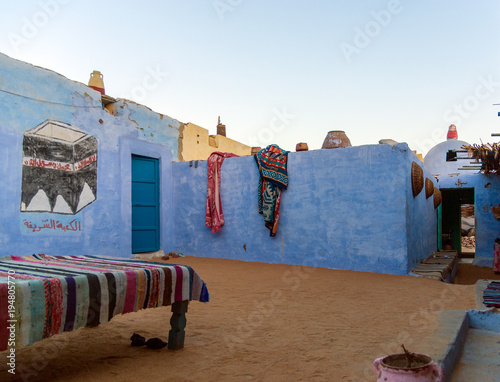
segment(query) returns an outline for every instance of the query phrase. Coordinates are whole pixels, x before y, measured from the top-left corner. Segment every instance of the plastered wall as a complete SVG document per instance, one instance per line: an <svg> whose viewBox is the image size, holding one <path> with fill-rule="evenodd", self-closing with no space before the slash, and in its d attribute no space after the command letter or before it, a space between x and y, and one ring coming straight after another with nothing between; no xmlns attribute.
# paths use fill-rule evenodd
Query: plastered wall
<svg viewBox="0 0 500 382"><path fill-rule="evenodd" d="M102 107L100 93L51 71L0 55L0 148L3 160L0 166L0 204L2 208L0 215L0 255L25 255L35 253L45 253L53 255L96 254L127 257L131 256L131 155L135 154L159 158L161 168L161 202L163 207L160 224L162 244L172 241L172 219L168 211L172 209L171 161L177 156L180 123L175 119L154 112L143 106L123 100L116 103L113 113Z"/></svg>
<svg viewBox="0 0 500 382"><path fill-rule="evenodd" d="M388 145L371 145L329 150L320 150L288 154L289 189L283 192L278 232L276 237L270 237L269 232L257 210L257 188L259 173L253 157L229 158L224 161L221 172L221 198L226 223L221 232L214 234L205 225L205 212L207 176L206 162L199 162L197 166L189 163L173 163L173 174L176 184L174 191L174 249L190 255L251 261L307 265L331 268L398 274L406 274L409 268L436 250L436 215L432 200L426 200L424 193L414 198L411 194L410 168L412 160L418 160L405 143L392 147Z"/></svg>

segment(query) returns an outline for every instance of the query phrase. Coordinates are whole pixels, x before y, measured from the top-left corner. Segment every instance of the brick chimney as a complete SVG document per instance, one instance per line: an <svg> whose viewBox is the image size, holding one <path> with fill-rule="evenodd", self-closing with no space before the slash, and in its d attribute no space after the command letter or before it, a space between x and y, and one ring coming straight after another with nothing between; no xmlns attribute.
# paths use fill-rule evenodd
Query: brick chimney
<svg viewBox="0 0 500 382"><path fill-rule="evenodd" d="M217 132L217 136L218 135L226 136L226 126L222 124L221 125L220 119L220 115L218 118Z"/></svg>

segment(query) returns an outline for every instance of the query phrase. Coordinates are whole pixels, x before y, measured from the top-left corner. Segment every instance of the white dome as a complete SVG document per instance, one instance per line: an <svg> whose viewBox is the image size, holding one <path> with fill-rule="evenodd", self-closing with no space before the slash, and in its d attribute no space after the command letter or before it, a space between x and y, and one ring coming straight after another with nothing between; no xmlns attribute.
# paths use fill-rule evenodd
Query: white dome
<svg viewBox="0 0 500 382"><path fill-rule="evenodd" d="M433 175L447 174L463 172L467 170L458 170L465 165L470 165L470 161L461 159L454 161L447 162L446 158L448 150L462 150L462 145L469 145L467 142L454 139L451 139L440 143L433 147L427 154L424 159L424 167ZM457 153L458 156L466 156L466 153Z"/></svg>

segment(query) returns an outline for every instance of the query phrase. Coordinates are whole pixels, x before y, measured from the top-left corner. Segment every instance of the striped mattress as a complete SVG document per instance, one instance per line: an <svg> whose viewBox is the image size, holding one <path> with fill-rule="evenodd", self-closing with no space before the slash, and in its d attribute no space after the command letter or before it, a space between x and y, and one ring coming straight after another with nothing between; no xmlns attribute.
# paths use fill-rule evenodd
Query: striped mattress
<svg viewBox="0 0 500 382"><path fill-rule="evenodd" d="M69 331L86 326L94 326L108 321L115 315L161 306L167 306L179 301L194 300L208 303L209 297L206 285L197 273L189 266L97 256L51 256L40 254L31 256L9 256L0 258L0 351L6 350L14 340L16 346L27 345L61 332Z"/></svg>

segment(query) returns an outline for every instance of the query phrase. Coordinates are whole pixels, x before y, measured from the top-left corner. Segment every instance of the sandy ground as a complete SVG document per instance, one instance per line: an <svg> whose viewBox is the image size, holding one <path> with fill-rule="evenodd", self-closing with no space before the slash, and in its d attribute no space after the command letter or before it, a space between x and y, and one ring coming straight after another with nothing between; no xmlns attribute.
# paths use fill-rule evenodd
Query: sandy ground
<svg viewBox="0 0 500 382"><path fill-rule="evenodd" d="M475 308L474 286L448 284L421 278L281 265L189 257L174 259L176 263L191 265L207 283L211 298L210 303L190 302L187 317L185 348L178 351L130 347L129 337L136 331L147 338L158 337L168 340L170 312L168 306L119 316L95 328L85 328L55 336L17 350L15 380L6 372L4 360L0 365L0 380L61 381L289 381L375 381L371 365L375 358L388 354L401 352L401 342L411 351L419 352L426 348L437 327L438 310ZM0 357L5 360L6 352L1 352Z"/></svg>
<svg viewBox="0 0 500 382"><path fill-rule="evenodd" d="M454 281L455 284L470 285L475 284L478 279L500 280L500 274L493 272L492 268L481 267L477 267L470 264L464 263L460 263L458 272Z"/></svg>

